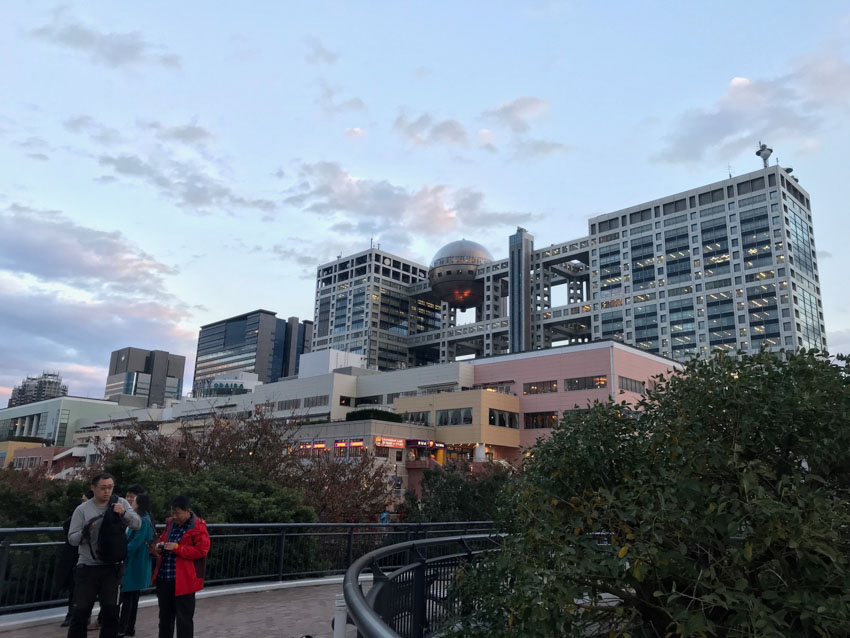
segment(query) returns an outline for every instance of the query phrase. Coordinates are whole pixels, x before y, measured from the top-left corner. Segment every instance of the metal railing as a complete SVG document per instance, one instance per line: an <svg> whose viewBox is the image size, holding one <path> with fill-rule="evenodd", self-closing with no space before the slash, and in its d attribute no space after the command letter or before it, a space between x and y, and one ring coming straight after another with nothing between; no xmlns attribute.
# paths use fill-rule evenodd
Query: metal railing
<svg viewBox="0 0 850 638"><path fill-rule="evenodd" d="M492 521L468 521L448 523L398 523L383 525L372 523L207 524L211 539L211 549L206 562L205 585L214 585L255 581L285 580L341 574L358 558L379 548L399 543L456 534L483 533L492 527ZM36 527L32 528L0 528L0 614L24 611L66 604L67 598L54 588L54 571L65 540L62 527Z"/></svg>
<svg viewBox="0 0 850 638"><path fill-rule="evenodd" d="M461 611L464 603L458 596L454 585L459 569L484 553L501 550L501 535L475 534L404 542L372 551L355 561L345 574L343 589L349 615L363 638L421 638L432 636ZM370 569L373 576L371 588L365 595L359 582L361 574Z"/></svg>

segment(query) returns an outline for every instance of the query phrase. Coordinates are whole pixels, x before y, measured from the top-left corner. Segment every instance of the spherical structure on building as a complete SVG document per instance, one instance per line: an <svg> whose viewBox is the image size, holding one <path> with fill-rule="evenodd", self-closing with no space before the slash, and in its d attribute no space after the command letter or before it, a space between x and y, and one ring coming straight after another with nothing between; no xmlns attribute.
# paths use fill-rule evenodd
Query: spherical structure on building
<svg viewBox="0 0 850 638"><path fill-rule="evenodd" d="M477 267L492 262L492 257L486 248L475 242L466 239L452 242L444 246L435 254L429 269L429 281L433 290L442 300L460 309L465 309L478 305L484 298L483 281L476 281L475 276Z"/></svg>

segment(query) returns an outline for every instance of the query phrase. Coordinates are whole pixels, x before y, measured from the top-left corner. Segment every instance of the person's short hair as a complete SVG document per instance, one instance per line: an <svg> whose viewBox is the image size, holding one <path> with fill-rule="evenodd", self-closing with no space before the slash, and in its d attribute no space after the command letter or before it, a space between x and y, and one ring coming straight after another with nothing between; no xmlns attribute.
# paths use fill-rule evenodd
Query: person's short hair
<svg viewBox="0 0 850 638"><path fill-rule="evenodd" d="M92 478L91 483L92 486L97 486L101 480L112 479L114 482L114 476L107 472L103 472L97 474Z"/></svg>
<svg viewBox="0 0 850 638"><path fill-rule="evenodd" d="M190 510L191 502L188 496L182 494L177 496L172 500L170 504L171 508L175 508L180 509L186 511Z"/></svg>
<svg viewBox="0 0 850 638"><path fill-rule="evenodd" d="M139 484L134 484L127 487L126 493L130 493L138 495L143 494L146 492L145 488Z"/></svg>
<svg viewBox="0 0 850 638"><path fill-rule="evenodd" d="M89 489L85 494L85 497L90 500L94 497L94 495L93 490Z"/></svg>

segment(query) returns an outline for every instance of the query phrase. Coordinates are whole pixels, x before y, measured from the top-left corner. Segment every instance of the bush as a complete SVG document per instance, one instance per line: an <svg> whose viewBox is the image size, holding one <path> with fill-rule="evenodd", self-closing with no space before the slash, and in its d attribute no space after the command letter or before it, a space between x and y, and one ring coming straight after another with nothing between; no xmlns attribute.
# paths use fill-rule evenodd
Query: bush
<svg viewBox="0 0 850 638"><path fill-rule="evenodd" d="M475 601L474 612L456 621L457 636L579 636L604 633L639 636L850 636L850 498L850 390L846 357L831 361L819 352L781 355L766 353L734 360L724 356L690 363L684 371L660 382L632 412L626 405L597 405L588 411L568 412L550 440L536 444L508 503L512 535L506 539L503 552L460 578L462 596Z"/></svg>
<svg viewBox="0 0 850 638"><path fill-rule="evenodd" d="M373 419L399 423L403 422L402 416L393 412L377 409L362 409L349 412L346 416L346 421L351 421Z"/></svg>

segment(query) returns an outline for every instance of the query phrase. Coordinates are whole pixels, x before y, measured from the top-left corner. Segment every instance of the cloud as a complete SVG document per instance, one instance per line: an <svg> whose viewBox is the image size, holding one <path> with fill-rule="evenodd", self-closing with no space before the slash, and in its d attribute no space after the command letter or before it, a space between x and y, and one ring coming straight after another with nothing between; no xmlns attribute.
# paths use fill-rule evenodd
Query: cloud
<svg viewBox="0 0 850 638"><path fill-rule="evenodd" d="M530 122L546 114L550 108L550 104L547 100L531 96L523 96L508 102L504 102L494 109L483 112L481 117L506 127L518 134L525 133L530 129Z"/></svg>
<svg viewBox="0 0 850 638"><path fill-rule="evenodd" d="M81 226L59 211L35 209L13 203L0 216L0 269L13 273L31 275L40 279L58 282L89 291L132 296L145 295L159 296L163 294L163 276L177 274L175 269L159 262L137 247L118 231L107 232Z"/></svg>
<svg viewBox="0 0 850 638"><path fill-rule="evenodd" d="M516 159L529 159L546 156L556 153L565 152L569 150L568 146L560 143L537 139L519 139L515 141Z"/></svg>
<svg viewBox="0 0 850 638"><path fill-rule="evenodd" d="M843 330L827 331L826 335L828 350L832 355L841 354L850 355L850 329L841 329Z"/></svg>
<svg viewBox="0 0 850 638"><path fill-rule="evenodd" d="M192 356L195 330L182 327L191 320L191 309L167 290L167 280L178 273L176 269L159 261L118 231L111 232L83 226L61 211L38 209L13 203L0 213L0 303L5 310L0 315L0 361L0 386L9 387L20 382L23 377L46 370L59 370L74 395L102 396L106 367L110 351L129 345L146 348L158 348Z"/></svg>
<svg viewBox="0 0 850 638"><path fill-rule="evenodd" d="M354 128L349 128L344 131L345 135L349 137L359 137L364 135L364 131L358 127L352 127Z"/></svg>
<svg viewBox="0 0 850 638"><path fill-rule="evenodd" d="M327 114L334 115L345 112L354 111L366 111L366 105L360 98L356 97L345 99L338 98L340 91L338 88L333 87L323 80L320 80L320 93L316 100L316 104L320 106Z"/></svg>
<svg viewBox="0 0 850 638"><path fill-rule="evenodd" d="M291 190L284 202L305 212L328 217L334 224L350 224L349 228L363 237L386 236L388 227L400 233L400 240L410 241L405 234L434 236L466 229L473 230L500 225L510 226L529 222L534 217L527 213L490 211L485 208L483 194L472 188L456 188L439 184L426 185L416 189L410 189L393 184L386 180L374 180L355 177L334 162L320 162L312 164L303 164L299 172L299 181Z"/></svg>
<svg viewBox="0 0 850 638"><path fill-rule="evenodd" d="M823 250L818 250L817 253L817 257L822 260L825 259L830 259L834 257L833 253L829 251Z"/></svg>
<svg viewBox="0 0 850 638"><path fill-rule="evenodd" d="M156 137L161 140L168 141L173 141L188 145L195 145L212 140L214 136L212 132L205 128L194 123L174 126L166 126L157 121L140 122L141 127L151 130L156 131Z"/></svg>
<svg viewBox="0 0 850 638"><path fill-rule="evenodd" d="M52 12L50 22L29 32L32 37L58 46L85 54L95 63L112 68L131 68L149 64L173 68L180 66L180 57L174 54L163 53L161 48L150 43L137 31L123 32L100 32L75 20L71 15L67 7L59 7Z"/></svg>
<svg viewBox="0 0 850 638"><path fill-rule="evenodd" d="M326 64L333 65L339 58L339 54L331 51L326 48L318 38L310 36L307 40L309 51L305 58L308 64Z"/></svg>
<svg viewBox="0 0 850 638"><path fill-rule="evenodd" d="M394 123L394 130L406 140L415 145L452 145L465 146L469 143L467 131L457 120L451 119L437 120L429 114L423 114L411 121L403 112L396 119Z"/></svg>
<svg viewBox="0 0 850 638"><path fill-rule="evenodd" d="M106 126L87 115L82 115L67 120L63 122L64 128L70 132L87 134L92 141L102 145L111 146L126 141L117 129Z"/></svg>
<svg viewBox="0 0 850 638"><path fill-rule="evenodd" d="M102 155L97 159L100 165L112 169L116 175L137 179L156 188L162 196L172 200L179 206L199 214L208 214L215 209L235 211L242 209L250 209L268 212L275 211L277 207L274 201L263 198L248 198L237 194L219 179L209 174L197 162L190 160L183 161L171 158L145 159L133 154L123 154L116 155Z"/></svg>
<svg viewBox="0 0 850 638"><path fill-rule="evenodd" d="M723 92L711 107L691 109L681 114L665 139L665 144L651 157L656 162L686 164L699 162L708 157L717 160L725 160L752 149L762 140L776 146L780 143L793 144L799 152L810 152L819 147L821 133L829 113L837 111L846 116L850 99L850 64L836 51L829 50L795 61L786 75L768 79L732 78Z"/></svg>
<svg viewBox="0 0 850 638"><path fill-rule="evenodd" d="M49 161L49 157L45 154L43 153L32 153L27 155L29 156L27 157L40 161Z"/></svg>

